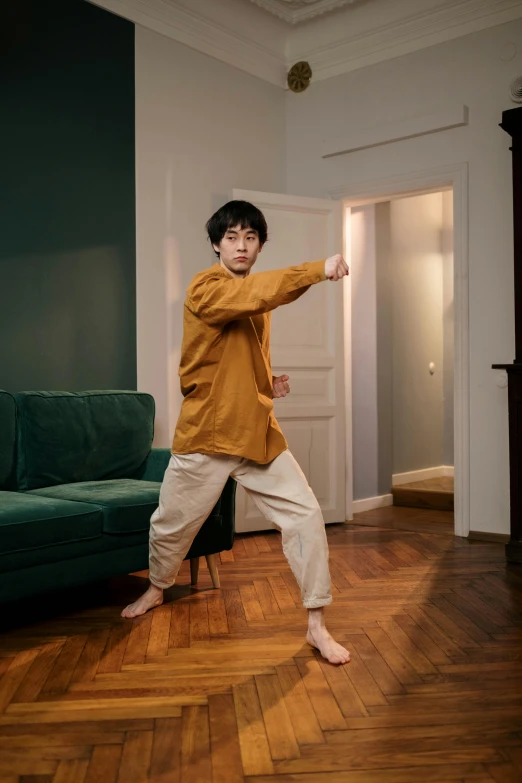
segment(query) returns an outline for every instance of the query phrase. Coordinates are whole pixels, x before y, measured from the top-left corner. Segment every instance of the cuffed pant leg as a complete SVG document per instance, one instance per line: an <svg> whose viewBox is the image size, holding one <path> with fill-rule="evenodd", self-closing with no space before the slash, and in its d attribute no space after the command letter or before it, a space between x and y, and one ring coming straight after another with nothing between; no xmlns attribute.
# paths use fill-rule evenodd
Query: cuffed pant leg
<svg viewBox="0 0 522 783"><path fill-rule="evenodd" d="M301 590L303 605L307 608L318 608L332 603L331 584L328 563L328 548L323 517L319 504L300 467L288 449L266 466L244 460L231 474L246 490L265 517L275 524L282 534L283 550Z"/></svg>
<svg viewBox="0 0 522 783"><path fill-rule="evenodd" d="M174 454L169 462L160 491L159 506L151 517L149 545L149 577L152 584L163 589L170 587L174 582L182 562L186 555L194 538L216 504L235 463L228 456L195 454L179 455Z"/></svg>

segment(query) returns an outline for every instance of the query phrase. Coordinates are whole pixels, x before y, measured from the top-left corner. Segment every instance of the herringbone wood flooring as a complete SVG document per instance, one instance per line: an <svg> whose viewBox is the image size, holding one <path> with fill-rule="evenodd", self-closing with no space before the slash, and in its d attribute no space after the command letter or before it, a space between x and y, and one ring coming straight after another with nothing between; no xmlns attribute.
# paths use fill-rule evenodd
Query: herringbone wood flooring
<svg viewBox="0 0 522 783"><path fill-rule="evenodd" d="M18 606L0 641L0 783L205 783L306 783L466 783L520 783L522 776L521 570L506 567L502 545L456 539L451 535L449 514L392 508L357 516L357 524L328 527L334 595L328 614L330 628L352 651L352 663L340 669L323 663L304 642L306 617L276 533L240 537L232 553L221 554L221 591L212 591L208 574L202 567L199 591L190 590L187 564L168 604L133 622L119 619L120 608L142 591L144 579L132 576Z"/></svg>

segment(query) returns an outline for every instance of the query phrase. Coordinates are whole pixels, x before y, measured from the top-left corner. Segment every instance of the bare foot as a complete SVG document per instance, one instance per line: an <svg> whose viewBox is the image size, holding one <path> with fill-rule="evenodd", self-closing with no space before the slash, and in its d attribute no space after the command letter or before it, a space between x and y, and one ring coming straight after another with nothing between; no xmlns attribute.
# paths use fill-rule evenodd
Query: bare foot
<svg viewBox="0 0 522 783"><path fill-rule="evenodd" d="M307 635L307 642L313 647L317 649L326 660L333 664L344 664L350 662L350 653L341 645L336 642L324 627L321 627L313 630L309 629Z"/></svg>
<svg viewBox="0 0 522 783"><path fill-rule="evenodd" d="M151 584L146 592L135 602L126 607L120 615L125 618L133 618L144 614L149 610L163 603L163 590Z"/></svg>

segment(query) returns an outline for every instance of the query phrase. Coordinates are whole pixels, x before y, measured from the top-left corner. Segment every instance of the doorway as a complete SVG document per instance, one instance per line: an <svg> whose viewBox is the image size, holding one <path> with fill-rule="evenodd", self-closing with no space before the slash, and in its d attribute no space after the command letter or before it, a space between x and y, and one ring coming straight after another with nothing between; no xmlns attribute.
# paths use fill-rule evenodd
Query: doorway
<svg viewBox="0 0 522 783"><path fill-rule="evenodd" d="M348 252L351 258L352 284L353 468L355 509L389 505L454 511L453 398L453 192L449 190L410 196L349 209L345 217L350 223Z"/></svg>
<svg viewBox="0 0 522 783"><path fill-rule="evenodd" d="M368 510L401 501L425 507L431 482L449 511L454 497L454 532L465 537L469 531L469 397L467 251L467 167L463 165L404 178L400 181L385 181L330 194L344 197L345 251L352 265L353 392L354 512ZM357 269L356 242L370 261ZM427 223L427 234L418 242L421 222Z"/></svg>

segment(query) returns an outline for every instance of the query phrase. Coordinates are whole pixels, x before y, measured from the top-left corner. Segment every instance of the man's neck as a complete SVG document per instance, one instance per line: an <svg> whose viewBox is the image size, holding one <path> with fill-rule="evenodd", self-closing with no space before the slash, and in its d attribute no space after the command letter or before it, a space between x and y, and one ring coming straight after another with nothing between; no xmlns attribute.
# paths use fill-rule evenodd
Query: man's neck
<svg viewBox="0 0 522 783"><path fill-rule="evenodd" d="M249 275L250 271L250 270L242 274L240 273L236 273L228 268L220 259L220 265L231 277L236 278L245 278Z"/></svg>

